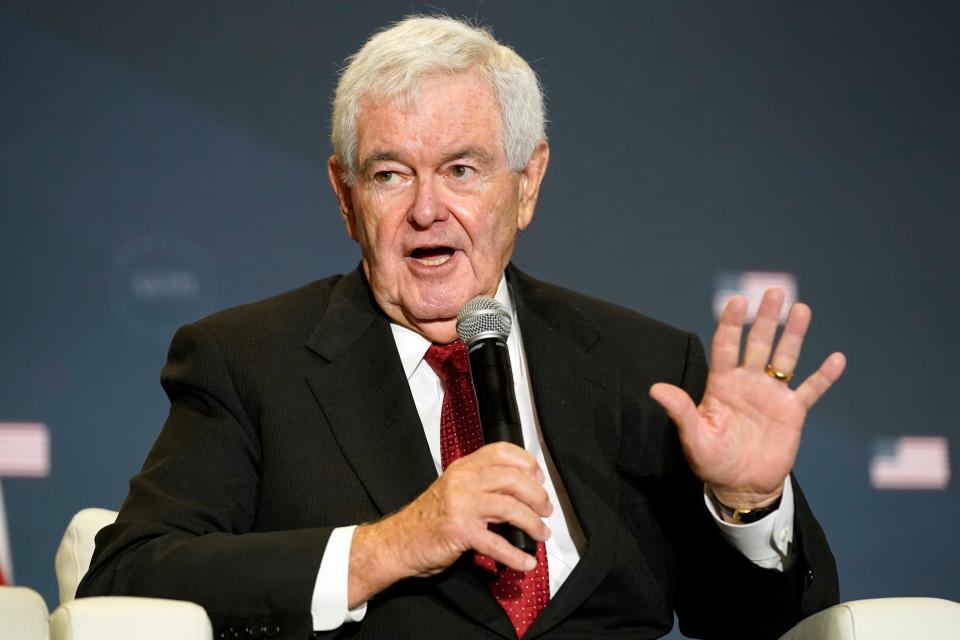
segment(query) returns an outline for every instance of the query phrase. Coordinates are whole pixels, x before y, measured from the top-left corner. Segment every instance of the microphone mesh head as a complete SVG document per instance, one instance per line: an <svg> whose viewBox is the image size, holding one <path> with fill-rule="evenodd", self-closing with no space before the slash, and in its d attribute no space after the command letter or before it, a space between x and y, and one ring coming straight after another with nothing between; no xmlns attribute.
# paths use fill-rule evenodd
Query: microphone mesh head
<svg viewBox="0 0 960 640"><path fill-rule="evenodd" d="M480 338L494 338L506 339L512 329L512 319L504 305L494 299L478 297L467 302L461 309L459 313L456 328L459 336L468 347Z"/></svg>

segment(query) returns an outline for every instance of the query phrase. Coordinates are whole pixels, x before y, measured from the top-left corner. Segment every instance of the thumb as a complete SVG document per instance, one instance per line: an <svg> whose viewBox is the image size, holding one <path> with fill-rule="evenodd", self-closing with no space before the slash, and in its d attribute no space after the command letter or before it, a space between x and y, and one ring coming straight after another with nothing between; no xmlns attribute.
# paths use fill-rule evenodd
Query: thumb
<svg viewBox="0 0 960 640"><path fill-rule="evenodd" d="M690 397L682 388L666 383L656 383L650 388L649 395L664 408L672 420L683 430L693 427L696 423L699 415L696 406Z"/></svg>

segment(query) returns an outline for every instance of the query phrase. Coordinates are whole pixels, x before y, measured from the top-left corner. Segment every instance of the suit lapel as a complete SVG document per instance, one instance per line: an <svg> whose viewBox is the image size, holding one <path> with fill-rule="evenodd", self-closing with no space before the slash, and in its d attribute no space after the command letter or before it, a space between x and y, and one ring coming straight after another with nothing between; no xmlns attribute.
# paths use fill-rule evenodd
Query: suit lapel
<svg viewBox="0 0 960 640"><path fill-rule="evenodd" d="M432 459L387 320L375 305L364 278L358 270L342 278L336 286L321 324L305 345L325 360L307 375L307 381L326 418L335 437L353 470L382 514L394 512L424 491L436 477Z"/></svg>
<svg viewBox="0 0 960 640"><path fill-rule="evenodd" d="M306 378L345 457L381 513L385 515L398 510L423 492L438 477L387 319L378 308L359 269L344 278L337 284L320 325L305 345L324 359ZM451 603L472 619L506 638L516 637L508 618L490 593L469 556L463 559L441 574L430 579Z"/></svg>
<svg viewBox="0 0 960 640"><path fill-rule="evenodd" d="M597 587L613 566L619 481L612 470L619 439L618 379L616 372L600 365L589 353L599 340L599 334L565 300L513 268L508 271L521 329L541 431L571 501L575 515L588 541L577 566L528 631L525 638L532 638L551 629L576 609Z"/></svg>

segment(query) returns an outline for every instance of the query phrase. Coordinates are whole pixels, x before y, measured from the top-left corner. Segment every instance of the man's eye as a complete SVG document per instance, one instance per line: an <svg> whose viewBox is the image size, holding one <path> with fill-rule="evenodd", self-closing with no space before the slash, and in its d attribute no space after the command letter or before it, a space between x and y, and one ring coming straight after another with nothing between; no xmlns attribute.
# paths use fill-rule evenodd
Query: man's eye
<svg viewBox="0 0 960 640"><path fill-rule="evenodd" d="M395 184L399 179L396 172L390 171L379 171L374 174L374 180L380 184L389 185Z"/></svg>
<svg viewBox="0 0 960 640"><path fill-rule="evenodd" d="M465 180L470 178L475 174L475 170L469 166L463 165L456 165L451 168L451 174L455 179L460 180Z"/></svg>

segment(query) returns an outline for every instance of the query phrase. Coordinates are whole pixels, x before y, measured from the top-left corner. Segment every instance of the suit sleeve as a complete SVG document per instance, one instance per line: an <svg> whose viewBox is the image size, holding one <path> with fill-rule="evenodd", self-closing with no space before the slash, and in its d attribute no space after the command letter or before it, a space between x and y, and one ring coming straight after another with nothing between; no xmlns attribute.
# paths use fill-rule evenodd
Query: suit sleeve
<svg viewBox="0 0 960 640"><path fill-rule="evenodd" d="M131 480L130 490L116 523L98 533L91 568L78 588L78 596L123 595L185 599L205 607L216 629L264 629L285 634L297 628L306 636L311 628L310 607L312 592L331 527L256 533L255 524L260 484L261 447L258 429L243 406L220 348L201 324L183 327L174 338L160 380L171 402L170 414L140 473Z"/></svg>
<svg viewBox="0 0 960 640"><path fill-rule="evenodd" d="M676 606L681 631L690 638L777 638L803 618L837 603L839 594L836 566L825 537L794 477L795 514L794 519L796 559L784 572L759 567L731 546L722 536L704 504L701 481L690 472L685 474L686 479L678 482L670 499L678 507L679 517L672 535L679 572ZM702 345L696 337L691 334L681 386L698 402L705 389L707 369Z"/></svg>

